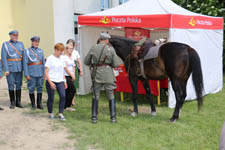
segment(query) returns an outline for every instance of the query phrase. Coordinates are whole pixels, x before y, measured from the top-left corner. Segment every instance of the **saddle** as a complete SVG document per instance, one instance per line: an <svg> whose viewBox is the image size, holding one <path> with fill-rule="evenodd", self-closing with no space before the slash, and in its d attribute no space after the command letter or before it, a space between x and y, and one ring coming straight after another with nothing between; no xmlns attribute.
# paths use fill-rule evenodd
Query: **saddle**
<svg viewBox="0 0 225 150"><path fill-rule="evenodd" d="M137 68L137 73L136 71L137 76L141 76L146 79L147 79L147 78L144 72L144 61L146 60L153 59L158 57L160 47L164 44L167 43L167 39L163 38L165 39L160 39L155 41L154 44L150 41L146 41L142 46L138 56L139 56L138 61L140 65L140 68Z"/></svg>

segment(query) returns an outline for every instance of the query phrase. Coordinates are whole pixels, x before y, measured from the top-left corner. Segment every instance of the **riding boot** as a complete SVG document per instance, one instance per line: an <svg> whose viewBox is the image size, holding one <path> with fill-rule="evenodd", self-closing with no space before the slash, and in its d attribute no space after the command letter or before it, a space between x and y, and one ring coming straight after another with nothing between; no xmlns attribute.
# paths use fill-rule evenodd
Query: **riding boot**
<svg viewBox="0 0 225 150"><path fill-rule="evenodd" d="M10 104L10 109L14 109L15 107L15 94L13 90L9 90Z"/></svg>
<svg viewBox="0 0 225 150"><path fill-rule="evenodd" d="M92 123L97 123L97 112L98 100L94 99L92 99Z"/></svg>
<svg viewBox="0 0 225 150"><path fill-rule="evenodd" d="M43 110L42 99L42 93L37 93L37 108Z"/></svg>
<svg viewBox="0 0 225 150"><path fill-rule="evenodd" d="M36 110L35 101L35 95L33 94L29 94L30 99L33 111L35 108Z"/></svg>
<svg viewBox="0 0 225 150"><path fill-rule="evenodd" d="M4 109L0 107L0 111L3 111Z"/></svg>
<svg viewBox="0 0 225 150"><path fill-rule="evenodd" d="M16 107L20 108L24 108L21 104L21 88L20 90L16 90Z"/></svg>
<svg viewBox="0 0 225 150"><path fill-rule="evenodd" d="M109 101L109 103L110 115L112 123L116 123L117 122L116 117L116 103L115 99L113 99Z"/></svg>

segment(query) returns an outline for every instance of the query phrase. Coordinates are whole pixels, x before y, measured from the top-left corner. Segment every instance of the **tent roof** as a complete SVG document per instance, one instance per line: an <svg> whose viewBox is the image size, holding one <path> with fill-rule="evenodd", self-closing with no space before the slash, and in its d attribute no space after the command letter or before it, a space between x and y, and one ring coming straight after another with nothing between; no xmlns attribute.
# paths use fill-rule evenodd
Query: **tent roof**
<svg viewBox="0 0 225 150"><path fill-rule="evenodd" d="M133 27L137 27L158 28L192 28L215 29L223 29L223 17L214 17L198 14L185 9L176 4L170 0L130 0L122 5L109 9L102 11L81 16L79 16L78 21L80 25L103 26L112 26Z"/></svg>
<svg viewBox="0 0 225 150"><path fill-rule="evenodd" d="M183 8L178 5L170 0L131 0L123 4L113 8L98 12L89 14L86 15L89 16L97 16L101 15L105 16L127 15L143 15L166 14L172 14L189 15L202 16L204 15L197 14Z"/></svg>

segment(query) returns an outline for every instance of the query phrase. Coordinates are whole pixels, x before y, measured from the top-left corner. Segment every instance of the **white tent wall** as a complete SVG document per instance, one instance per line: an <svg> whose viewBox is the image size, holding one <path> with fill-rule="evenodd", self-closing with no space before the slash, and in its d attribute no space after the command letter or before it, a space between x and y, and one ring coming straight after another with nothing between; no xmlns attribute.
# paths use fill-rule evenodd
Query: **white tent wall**
<svg viewBox="0 0 225 150"><path fill-rule="evenodd" d="M79 38L80 44L79 49L81 57L82 62L83 61L88 52L93 45L96 44L97 41L99 37L99 34L103 31L107 31L111 34L117 35L124 36L125 34L123 30L114 29L110 28L97 27L85 26L81 26L79 29ZM84 74L80 79L80 85L79 94L83 95L87 94L91 92L91 84L92 86L91 80L89 68L85 65L84 66L84 61L83 64L83 74ZM120 63L122 63L121 60Z"/></svg>
<svg viewBox="0 0 225 150"><path fill-rule="evenodd" d="M195 29L170 29L170 40L173 42L179 42L187 44L194 48L198 53L200 57L203 74L204 86L204 95L209 94L215 93L221 90L222 90L223 84L223 73L222 69L223 65L222 63L223 55L223 30L217 30ZM196 99L196 95L192 81L192 76L191 76L188 81L187 88L187 95L186 100L191 100ZM173 90L171 87L171 83L169 86L169 106L170 108L174 108L176 104L175 95Z"/></svg>

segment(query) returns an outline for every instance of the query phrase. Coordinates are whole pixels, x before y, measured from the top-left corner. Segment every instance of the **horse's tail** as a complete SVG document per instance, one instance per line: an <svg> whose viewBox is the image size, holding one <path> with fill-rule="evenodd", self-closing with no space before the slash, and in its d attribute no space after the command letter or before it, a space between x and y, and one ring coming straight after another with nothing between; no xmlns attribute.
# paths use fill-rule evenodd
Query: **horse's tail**
<svg viewBox="0 0 225 150"><path fill-rule="evenodd" d="M190 52L189 50L189 57L191 65L192 71L192 78L195 89L196 94L197 96L198 106L198 110L199 112L201 105L202 107L203 101L203 95L204 87L202 71L200 58L197 52L193 48L189 48Z"/></svg>

